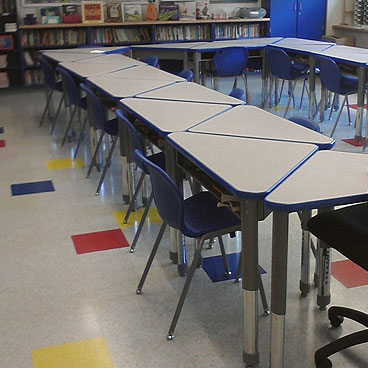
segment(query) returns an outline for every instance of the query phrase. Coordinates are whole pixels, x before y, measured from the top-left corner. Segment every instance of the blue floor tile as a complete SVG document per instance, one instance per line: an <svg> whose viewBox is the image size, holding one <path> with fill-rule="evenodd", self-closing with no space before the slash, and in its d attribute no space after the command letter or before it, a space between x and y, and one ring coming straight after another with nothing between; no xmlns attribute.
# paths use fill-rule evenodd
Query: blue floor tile
<svg viewBox="0 0 368 368"><path fill-rule="evenodd" d="M38 193L55 191L54 185L53 184L51 180L47 180L49 181L43 181L26 183L18 184L12 184L11 187L12 196L31 194Z"/></svg>
<svg viewBox="0 0 368 368"><path fill-rule="evenodd" d="M0 134L4 133L4 128L2 127L0 127Z"/></svg>
<svg viewBox="0 0 368 368"><path fill-rule="evenodd" d="M227 254L227 258L231 274L230 276L225 276L225 270L223 262L221 255L212 257L202 258L202 267L212 281L213 282L217 282L235 279L237 269L240 256L240 253L233 253L231 254ZM267 272L259 265L260 274L264 274Z"/></svg>

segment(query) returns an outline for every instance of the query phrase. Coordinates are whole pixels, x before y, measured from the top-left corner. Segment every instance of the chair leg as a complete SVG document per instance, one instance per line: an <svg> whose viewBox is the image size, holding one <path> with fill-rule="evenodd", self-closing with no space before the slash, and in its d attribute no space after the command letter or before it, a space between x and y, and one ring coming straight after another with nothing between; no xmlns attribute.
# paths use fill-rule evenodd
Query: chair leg
<svg viewBox="0 0 368 368"><path fill-rule="evenodd" d="M44 119L48 110L51 100L53 92L53 91L51 88L48 94L47 93L46 105L42 115L41 120L39 124L39 127L42 126L43 122Z"/></svg>
<svg viewBox="0 0 368 368"><path fill-rule="evenodd" d="M331 104L330 111L328 119L329 120L331 119L332 113L335 105L336 97L337 99L337 95L338 94L334 93L333 99Z"/></svg>
<svg viewBox="0 0 368 368"><path fill-rule="evenodd" d="M75 106L71 114L66 130L64 136L62 140L61 146L63 147L66 141L70 128L71 128L75 113L77 112L77 106Z"/></svg>
<svg viewBox="0 0 368 368"><path fill-rule="evenodd" d="M229 267L225 250L223 241L222 236L218 236L218 239L221 252L222 258L224 264L225 272L225 276L229 276L231 275L231 271Z"/></svg>
<svg viewBox="0 0 368 368"><path fill-rule="evenodd" d="M278 102L279 104L281 100L281 99L284 86L285 80L282 80L282 82L279 95Z"/></svg>
<svg viewBox="0 0 368 368"><path fill-rule="evenodd" d="M349 319L359 323L365 326L366 327L368 327L368 314L361 312L357 310L345 307L333 306L329 308L328 313L328 317L333 327L339 327L343 321L344 316L345 317Z"/></svg>
<svg viewBox="0 0 368 368"><path fill-rule="evenodd" d="M138 228L136 232L132 243L130 249L130 253L134 253L136 246L136 244L137 242L143 227L146 219L153 200L153 193L151 193L147 201L144 212L142 215Z"/></svg>
<svg viewBox="0 0 368 368"><path fill-rule="evenodd" d="M243 72L242 76L244 84L246 99L246 103L249 104L250 104L250 97L248 85L246 73L245 75Z"/></svg>
<svg viewBox="0 0 368 368"><path fill-rule="evenodd" d="M315 363L317 368L326 368L332 367L332 362L327 358L335 353L350 347L364 343L368 343L368 330L367 329L357 332L356 332L338 339L326 345L319 349L315 353Z"/></svg>
<svg viewBox="0 0 368 368"><path fill-rule="evenodd" d="M339 110L337 117L332 130L330 137L333 137L335 131L339 120L344 106L346 101L347 96L344 96L344 98Z"/></svg>
<svg viewBox="0 0 368 368"><path fill-rule="evenodd" d="M139 191L143 183L144 177L145 177L145 173L143 171L139 179L138 183L131 200L127 211L123 221L123 222L125 225L128 221L130 214L132 211L134 207L134 204L139 193Z"/></svg>
<svg viewBox="0 0 368 368"><path fill-rule="evenodd" d="M188 273L177 307L167 335L167 340L174 340L174 331L182 309L184 302L192 280L194 273L196 269L201 256L201 252L205 239L201 238L195 253L191 266Z"/></svg>
<svg viewBox="0 0 368 368"><path fill-rule="evenodd" d="M56 123L57 118L59 114L62 104L64 100L64 95L62 95L62 96L59 103L57 111L54 117L53 116L52 127L50 131L50 134L52 134L54 130Z"/></svg>
<svg viewBox="0 0 368 368"><path fill-rule="evenodd" d="M83 124L81 129L80 134L74 154L73 159L74 160L75 160L77 156L79 148L83 138L85 129L87 124L88 118L88 114L87 114L84 119Z"/></svg>
<svg viewBox="0 0 368 368"><path fill-rule="evenodd" d="M304 98L304 92L306 89L306 79L304 79L303 84L301 96L299 107L300 110L302 106L303 96ZM307 92L308 94L308 91Z"/></svg>
<svg viewBox="0 0 368 368"><path fill-rule="evenodd" d="M151 266L161 240L166 228L166 224L164 221L160 229L156 239L145 268L136 291L136 294L141 294L143 286Z"/></svg>
<svg viewBox="0 0 368 368"><path fill-rule="evenodd" d="M119 135L115 136L114 135L112 143L108 156L106 160L102 174L96 191L95 195L99 195L100 191L102 185L107 171L111 164L111 158L116 144L118 139L118 136Z"/></svg>
<svg viewBox="0 0 368 368"><path fill-rule="evenodd" d="M351 125L352 125L350 112L350 108L349 103L348 96L346 96L346 102L348 117L348 124Z"/></svg>
<svg viewBox="0 0 368 368"><path fill-rule="evenodd" d="M283 117L285 118L287 114L290 104L291 101L294 95L294 91L296 86L296 81L294 81L294 84L293 82L289 97L285 112Z"/></svg>
<svg viewBox="0 0 368 368"><path fill-rule="evenodd" d="M105 134L106 133L102 132L97 143L93 156L92 156L88 171L86 177L89 178L91 172L93 167L94 166L96 161L96 157L103 140Z"/></svg>
<svg viewBox="0 0 368 368"><path fill-rule="evenodd" d="M259 290L265 315L269 315L270 313L270 312L266 296L262 279L260 272L258 272L259 282Z"/></svg>

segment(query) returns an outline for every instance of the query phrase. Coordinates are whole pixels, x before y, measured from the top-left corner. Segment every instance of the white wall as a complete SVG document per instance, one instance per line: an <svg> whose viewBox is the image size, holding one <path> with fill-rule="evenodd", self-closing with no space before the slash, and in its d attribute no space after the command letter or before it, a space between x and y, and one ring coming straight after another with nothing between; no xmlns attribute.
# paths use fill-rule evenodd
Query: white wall
<svg viewBox="0 0 368 368"><path fill-rule="evenodd" d="M326 34L333 34L332 25L335 24L339 24L343 22L344 14L345 12L345 23L350 24L348 25L353 25L353 16L354 4L354 0L328 0L327 9L326 30Z"/></svg>

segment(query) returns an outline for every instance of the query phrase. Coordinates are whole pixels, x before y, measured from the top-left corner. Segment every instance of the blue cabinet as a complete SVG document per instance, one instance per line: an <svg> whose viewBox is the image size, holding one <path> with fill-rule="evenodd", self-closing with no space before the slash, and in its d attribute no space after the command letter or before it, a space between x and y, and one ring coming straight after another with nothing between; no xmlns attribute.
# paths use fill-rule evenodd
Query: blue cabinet
<svg viewBox="0 0 368 368"><path fill-rule="evenodd" d="M269 6L270 20L270 33L271 37L281 36L284 37L295 37L319 40L325 33L326 12L327 4L327 0L270 0Z"/></svg>

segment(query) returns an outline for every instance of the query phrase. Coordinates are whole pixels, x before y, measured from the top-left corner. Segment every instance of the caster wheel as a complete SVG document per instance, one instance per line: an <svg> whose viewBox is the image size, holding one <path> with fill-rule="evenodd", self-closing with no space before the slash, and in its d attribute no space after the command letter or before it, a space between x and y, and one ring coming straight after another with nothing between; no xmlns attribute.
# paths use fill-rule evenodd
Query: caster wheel
<svg viewBox="0 0 368 368"><path fill-rule="evenodd" d="M331 325L334 327L339 327L342 323L344 321L344 317L343 317L339 315L330 315L329 317Z"/></svg>

